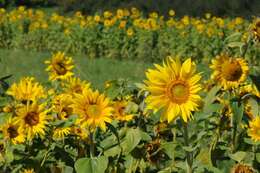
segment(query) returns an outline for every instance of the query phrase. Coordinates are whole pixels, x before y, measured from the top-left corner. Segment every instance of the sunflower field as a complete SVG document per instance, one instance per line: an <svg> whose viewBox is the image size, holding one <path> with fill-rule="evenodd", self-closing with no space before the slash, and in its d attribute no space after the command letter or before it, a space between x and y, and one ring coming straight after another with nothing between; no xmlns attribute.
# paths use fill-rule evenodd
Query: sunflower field
<svg viewBox="0 0 260 173"><path fill-rule="evenodd" d="M161 16L154 11L146 16L136 8L107 11L90 16L85 16L78 12L71 16L63 16L56 13L48 14L39 10L27 9L23 6L12 10L0 9L0 47L11 51L17 49L32 51L48 51L53 53L47 60L37 62L45 65L45 72L49 76L43 84L34 76L25 76L13 83L7 82L14 74L6 76L0 75L0 173L255 173L260 172L260 19L255 16L251 21L240 17L232 18L222 18L206 14L204 18L187 17L177 18L174 10L170 10L168 16ZM80 53L89 58L113 58L123 61L127 59L156 63L144 72L146 77L139 83L123 79L107 80L101 89L97 89L91 82L80 78L73 56Z"/></svg>

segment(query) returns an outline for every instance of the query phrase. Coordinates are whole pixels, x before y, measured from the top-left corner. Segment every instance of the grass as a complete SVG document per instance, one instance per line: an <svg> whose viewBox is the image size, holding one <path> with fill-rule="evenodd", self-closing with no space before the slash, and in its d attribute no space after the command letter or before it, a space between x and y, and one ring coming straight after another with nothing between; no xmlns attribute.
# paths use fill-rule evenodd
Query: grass
<svg viewBox="0 0 260 173"><path fill-rule="evenodd" d="M90 81L94 87L101 88L103 87L103 83L107 80L111 80L121 78L128 79L134 82L140 82L144 79L145 75L145 70L152 65L150 63L127 61L126 60L122 61L110 59L103 58L97 59L88 59L87 57L80 55L73 56L76 65L75 72L76 76L78 76L82 79ZM9 80L11 83L17 81L22 77L27 76L34 76L39 81L43 83L47 81L48 75L45 70L46 66L43 62L51 57L51 53L47 52L32 52L20 50L12 50L0 49L0 56L1 60L0 65L0 77L11 74L14 76Z"/></svg>

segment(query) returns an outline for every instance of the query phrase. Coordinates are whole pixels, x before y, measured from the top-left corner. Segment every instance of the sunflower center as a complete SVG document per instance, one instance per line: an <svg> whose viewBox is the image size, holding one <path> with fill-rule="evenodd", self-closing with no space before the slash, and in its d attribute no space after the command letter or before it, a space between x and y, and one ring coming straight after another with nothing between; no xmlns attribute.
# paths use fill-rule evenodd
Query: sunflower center
<svg viewBox="0 0 260 173"><path fill-rule="evenodd" d="M57 62L53 64L53 67L57 74L60 75L65 75L67 72L67 70L64 64L65 63L59 62Z"/></svg>
<svg viewBox="0 0 260 173"><path fill-rule="evenodd" d="M187 84L181 81L177 81L179 82L174 82L173 85L172 83L168 89L168 92L171 99L174 103L181 104L187 101L189 94L189 89Z"/></svg>
<svg viewBox="0 0 260 173"><path fill-rule="evenodd" d="M99 117L101 113L101 111L98 105L90 105L87 110L87 115L90 117Z"/></svg>
<svg viewBox="0 0 260 173"><path fill-rule="evenodd" d="M29 126L34 126L38 124L39 122L39 116L37 112L28 112L25 118L25 123L31 125Z"/></svg>
<svg viewBox="0 0 260 173"><path fill-rule="evenodd" d="M228 81L235 81L239 80L242 75L243 72L241 66L237 61L233 60L234 61L224 63L222 67L222 69L223 77Z"/></svg>
<svg viewBox="0 0 260 173"><path fill-rule="evenodd" d="M11 126L7 129L8 135L9 133L10 138L14 138L18 136L18 132L16 128L12 126Z"/></svg>

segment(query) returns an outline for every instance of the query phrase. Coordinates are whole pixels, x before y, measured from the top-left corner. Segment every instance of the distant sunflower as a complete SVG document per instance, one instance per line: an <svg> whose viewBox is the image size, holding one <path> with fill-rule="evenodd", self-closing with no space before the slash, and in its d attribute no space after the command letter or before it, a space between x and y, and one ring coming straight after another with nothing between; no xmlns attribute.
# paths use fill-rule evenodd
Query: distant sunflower
<svg viewBox="0 0 260 173"><path fill-rule="evenodd" d="M240 164L237 164L232 168L231 173L255 173L255 172L252 167L244 164L238 163Z"/></svg>
<svg viewBox="0 0 260 173"><path fill-rule="evenodd" d="M72 96L68 94L63 94L65 93L54 96L52 102L52 106L51 108L53 112L57 114L57 118L63 120L67 119L68 118L72 115L73 111L71 107L72 101Z"/></svg>
<svg viewBox="0 0 260 173"><path fill-rule="evenodd" d="M258 116L252 120L249 124L248 134L252 139L252 140L256 141L260 141L260 116Z"/></svg>
<svg viewBox="0 0 260 173"><path fill-rule="evenodd" d="M133 119L133 114L129 114L126 109L128 105L128 102L124 100L120 101L115 101L113 104L114 111L113 116L116 119L120 121L131 121L129 120Z"/></svg>
<svg viewBox="0 0 260 173"><path fill-rule="evenodd" d="M65 92L69 94L74 94L76 93L81 94L84 88L88 88L90 87L90 83L86 81L81 81L81 79L76 77L69 77L68 79L64 81L63 85L64 91Z"/></svg>
<svg viewBox="0 0 260 173"><path fill-rule="evenodd" d="M106 129L106 124L104 123L109 122L109 124L112 120L111 117L113 108L108 104L110 104L110 100L103 94L101 94L97 91L92 91L91 89L87 88L83 90L82 94L76 94L74 99L73 102L72 106L74 113L78 115L79 117L78 121L77 123L81 125L83 127L89 127L91 131L92 129L93 131L96 127L100 127L104 132Z"/></svg>
<svg viewBox="0 0 260 173"><path fill-rule="evenodd" d="M68 136L71 132L71 128L69 127L62 127L60 128L55 128L53 132L53 139L56 140L64 140L66 136Z"/></svg>
<svg viewBox="0 0 260 173"><path fill-rule="evenodd" d="M48 123L48 119L47 114L48 110L46 108L44 104L37 105L39 104L35 103L34 104L28 105L26 105L22 107L17 110L17 121L19 122L20 126L20 128L24 129L24 130L26 137L28 140L32 140L35 136L39 136L43 138L45 134L46 126Z"/></svg>
<svg viewBox="0 0 260 173"><path fill-rule="evenodd" d="M236 58L230 57L226 55L221 55L216 57L216 58L212 60L212 64L210 67L213 71L212 75L211 76L212 80L216 81L225 89L227 89L236 88L246 80L249 70L249 69L248 65L244 59L240 58Z"/></svg>
<svg viewBox="0 0 260 173"><path fill-rule="evenodd" d="M19 83L15 83L8 89L7 94L13 96L16 100L21 101L26 103L28 101L34 101L38 99L44 98L46 97L44 89L42 85L41 86L38 82L37 83L33 77L24 77L26 78L22 78Z"/></svg>
<svg viewBox="0 0 260 173"><path fill-rule="evenodd" d="M23 143L25 141L25 137L23 131L23 129L19 128L19 124L12 119L10 119L12 118L8 119L6 123L2 125L1 130L3 134L5 140L10 141L12 142L10 143L16 144Z"/></svg>
<svg viewBox="0 0 260 173"><path fill-rule="evenodd" d="M260 18L257 18L254 22L252 27L252 31L255 39L256 41L260 41Z"/></svg>
<svg viewBox="0 0 260 173"><path fill-rule="evenodd" d="M177 59L177 61L169 57L166 62L162 65L155 64L156 69L150 69L146 72L147 80L145 81L146 87L145 87L151 94L146 98L147 108L148 110L151 109L155 111L163 109L163 114L160 120L167 120L170 122L177 118L179 114L186 123L191 117L191 112L198 110L199 105L202 99L197 93L202 89L200 84L197 84L201 78L200 74L196 73L196 65L190 60L192 59L188 59L182 64Z"/></svg>
<svg viewBox="0 0 260 173"><path fill-rule="evenodd" d="M73 61L71 57L69 57L65 56L65 54L61 52L55 53L52 57L51 61L46 61L45 63L49 65L46 70L47 71L49 72L49 78L51 81L58 80L63 80L71 76L73 76L73 74L72 70L74 67Z"/></svg>
<svg viewBox="0 0 260 173"><path fill-rule="evenodd" d="M22 173L35 173L34 169L33 168L31 169L24 169L21 171L19 172Z"/></svg>

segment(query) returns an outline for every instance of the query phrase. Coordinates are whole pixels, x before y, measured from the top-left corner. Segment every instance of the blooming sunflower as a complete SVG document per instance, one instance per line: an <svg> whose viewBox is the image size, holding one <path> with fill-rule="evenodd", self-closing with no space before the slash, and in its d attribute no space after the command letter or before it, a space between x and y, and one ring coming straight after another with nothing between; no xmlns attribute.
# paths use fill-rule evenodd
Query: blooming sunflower
<svg viewBox="0 0 260 173"><path fill-rule="evenodd" d="M84 140L88 139L89 133L89 131L85 128L84 128L81 126L73 126L71 130L71 133L77 136L82 140Z"/></svg>
<svg viewBox="0 0 260 173"><path fill-rule="evenodd" d="M73 76L73 74L72 70L74 67L73 61L71 57L69 57L65 56L65 54L61 52L57 52L59 53L53 54L51 61L45 61L45 63L49 65L46 70L47 71L49 72L49 78L51 81L58 80L63 80L71 76Z"/></svg>
<svg viewBox="0 0 260 173"><path fill-rule="evenodd" d="M82 94L76 94L72 104L73 112L79 116L79 118L77 122L79 124L83 127L89 127L91 131L92 129L93 131L96 127L100 127L104 132L106 129L106 122L110 122L112 121L111 117L113 109L110 105L110 101L105 95L101 94L97 91L92 91L91 89L87 88L83 90Z"/></svg>
<svg viewBox="0 0 260 173"><path fill-rule="evenodd" d="M53 97L52 104L52 108L51 108L53 112L57 114L57 118L63 120L67 119L71 114L72 116L73 111L71 107L72 101L72 96L68 94L59 94L61 95L57 95Z"/></svg>
<svg viewBox="0 0 260 173"><path fill-rule="evenodd" d="M3 134L5 140L10 141L12 141L10 142L14 144L23 143L25 141L25 137L23 131L23 129L19 128L19 124L18 123L13 120L15 119L9 118L5 124L3 124L2 128L1 126L1 130Z"/></svg>
<svg viewBox="0 0 260 173"><path fill-rule="evenodd" d="M45 130L46 126L48 123L48 119L47 115L48 111L45 106L44 104L40 104L34 103L30 105L25 105L17 110L17 122L19 122L20 126L20 128L24 129L25 134L27 139L30 140L32 140L35 136L39 136L43 138L45 134Z"/></svg>
<svg viewBox="0 0 260 173"><path fill-rule="evenodd" d="M65 140L63 139L71 133L71 128L69 127L63 127L61 128L55 128L53 132L53 139L56 140Z"/></svg>
<svg viewBox="0 0 260 173"><path fill-rule="evenodd" d="M32 77L24 77L26 78L22 78L19 83L15 83L8 89L7 94L13 96L16 100L24 102L30 101L34 101L38 99L44 98L46 97L44 89L38 82L35 82L35 79Z"/></svg>
<svg viewBox="0 0 260 173"><path fill-rule="evenodd" d="M216 57L216 58L212 60L212 64L210 67L213 71L212 75L211 76L212 80L216 81L225 89L227 89L236 88L246 80L249 70L249 69L248 65L244 59L240 58L236 58L230 57L226 55L221 55Z"/></svg>
<svg viewBox="0 0 260 173"><path fill-rule="evenodd" d="M251 122L250 120L249 124L248 134L252 139L252 140L256 141L260 141L260 116L255 117Z"/></svg>
<svg viewBox="0 0 260 173"><path fill-rule="evenodd" d="M197 110L202 99L197 93L202 89L200 84L197 83L201 78L200 74L196 73L196 65L190 60L192 59L187 59L183 64L178 60L174 60L173 58L169 57L166 62L162 65L155 64L156 69L149 69L146 74L148 80L144 81L146 86L145 85L145 89L149 91L150 95L146 99L147 106L147 110L151 109L155 111L163 109L163 113L161 117L161 121L167 120L170 122L175 119L180 115L186 123L191 117L191 112Z"/></svg>
<svg viewBox="0 0 260 173"><path fill-rule="evenodd" d="M252 167L244 164L238 163L240 164L237 164L232 168L231 173L254 173L255 172Z"/></svg>
<svg viewBox="0 0 260 173"><path fill-rule="evenodd" d="M20 173L35 173L34 169L22 169L24 170L20 171Z"/></svg>
<svg viewBox="0 0 260 173"><path fill-rule="evenodd" d="M246 85L239 87L239 95L242 97L248 94L254 95L255 96L259 98L260 98L260 93L257 88L254 84L246 84Z"/></svg>
<svg viewBox="0 0 260 173"><path fill-rule="evenodd" d="M133 114L131 114L127 113L127 110L126 109L128 105L128 102L124 100L120 101L115 101L113 104L114 111L113 116L114 117L118 120L121 121L129 121L133 119Z"/></svg>
<svg viewBox="0 0 260 173"><path fill-rule="evenodd" d="M76 93L81 94L84 88L88 88L90 87L90 83L86 81L81 81L81 79L76 77L69 77L66 81L65 80L63 84L64 92L65 92L69 94L73 94L72 95Z"/></svg>

